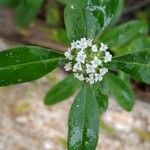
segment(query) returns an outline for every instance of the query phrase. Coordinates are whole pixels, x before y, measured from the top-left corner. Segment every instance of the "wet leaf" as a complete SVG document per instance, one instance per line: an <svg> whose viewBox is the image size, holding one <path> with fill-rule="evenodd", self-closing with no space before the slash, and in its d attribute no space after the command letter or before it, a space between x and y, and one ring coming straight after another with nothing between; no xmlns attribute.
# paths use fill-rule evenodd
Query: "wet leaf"
<svg viewBox="0 0 150 150"><path fill-rule="evenodd" d="M109 74L106 75L106 81L107 87L108 87L110 92L115 98L115 99L122 108L128 111L132 111L131 110L134 104L134 97L133 92L131 88L132 87L127 86L129 85L118 77L118 76L111 73Z"/></svg>
<svg viewBox="0 0 150 150"><path fill-rule="evenodd" d="M69 3L66 7L64 15L65 19L65 21L68 37L70 40L71 41L80 39L81 37L94 38L99 34L107 27L109 26L114 18L118 12L119 2L123 0L109 0L105 1L101 0L97 1L98 0L82 0L84 1L78 0L71 0L73 1L69 1Z"/></svg>
<svg viewBox="0 0 150 150"><path fill-rule="evenodd" d="M125 46L130 42L136 38L140 35L144 35L148 34L148 27L147 23L141 21L135 20L136 21L131 21L127 23L121 25L113 28L110 30L109 30L103 34L100 40L103 42L108 44L115 53L116 54L123 54L127 51L121 51L118 47L126 45Z"/></svg>
<svg viewBox="0 0 150 150"><path fill-rule="evenodd" d="M132 84L130 75L126 74L126 73L119 70L118 73L118 77L125 82L126 82L126 83L132 90Z"/></svg>
<svg viewBox="0 0 150 150"><path fill-rule="evenodd" d="M110 25L112 26L116 24L122 14L124 6L124 0L119 0L118 2L118 6L115 14L113 18L113 20L112 20Z"/></svg>
<svg viewBox="0 0 150 150"><path fill-rule="evenodd" d="M13 84L22 83L35 80L45 75L50 72L57 67L62 63L63 55L59 53L52 51L49 50L44 48L31 46L24 46L26 47L22 47L12 48L5 51L1 51L0 54L0 86L5 86Z"/></svg>
<svg viewBox="0 0 150 150"><path fill-rule="evenodd" d="M150 49L146 49L146 50L136 52L128 54L122 56L114 57L112 61L108 66L109 67L113 69L119 69L130 75L132 77L140 81L144 82L148 84L150 84Z"/></svg>
<svg viewBox="0 0 150 150"><path fill-rule="evenodd" d="M117 55L121 55L130 53L136 51L142 51L144 49L150 48L150 38L144 35L141 35L134 38L134 39L123 45L119 47L118 47L113 51L115 51Z"/></svg>
<svg viewBox="0 0 150 150"><path fill-rule="evenodd" d="M99 127L99 110L97 102L93 93L90 86L88 85L84 85L80 91L75 99L71 108L70 114L69 117L69 124L68 143L68 149L71 150L95 150L98 139Z"/></svg>
<svg viewBox="0 0 150 150"><path fill-rule="evenodd" d="M46 95L45 100L45 104L50 105L60 102L66 99L74 94L80 86L81 84L81 82L79 80L75 79L73 75L69 75L69 76L65 78L65 79L61 81L57 84L51 89L50 89Z"/></svg>
<svg viewBox="0 0 150 150"><path fill-rule="evenodd" d="M108 106L108 98L107 94L108 94L107 88L105 84L105 82L103 82L104 80L100 82L98 82L92 85L92 89L98 103L99 108L101 113L102 113L107 110Z"/></svg>

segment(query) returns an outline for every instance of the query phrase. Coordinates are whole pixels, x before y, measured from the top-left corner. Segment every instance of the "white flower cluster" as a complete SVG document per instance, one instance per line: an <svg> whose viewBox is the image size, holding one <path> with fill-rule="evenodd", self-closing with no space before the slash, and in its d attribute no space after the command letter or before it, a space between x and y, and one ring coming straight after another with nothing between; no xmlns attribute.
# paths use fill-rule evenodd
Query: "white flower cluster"
<svg viewBox="0 0 150 150"><path fill-rule="evenodd" d="M111 61L112 57L108 50L107 52L108 46L102 43L101 42L101 46L98 47L97 45L93 44L93 40L91 39L81 38L81 39L76 41L75 43L74 40L71 44L71 48L70 49L69 47L67 52L65 52L65 57L67 58L68 62L64 67L66 71L71 71L71 69L74 73L74 77L82 81L84 81L84 80L89 83L92 84L94 83L102 80L104 75L108 72L108 70L105 66L104 68L104 64Z"/></svg>

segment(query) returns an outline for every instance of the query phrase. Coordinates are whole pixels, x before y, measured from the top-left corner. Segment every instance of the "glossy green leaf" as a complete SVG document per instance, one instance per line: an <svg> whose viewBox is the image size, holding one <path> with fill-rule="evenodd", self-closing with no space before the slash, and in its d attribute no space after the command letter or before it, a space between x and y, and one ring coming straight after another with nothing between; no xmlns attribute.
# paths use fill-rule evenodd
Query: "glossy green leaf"
<svg viewBox="0 0 150 150"><path fill-rule="evenodd" d="M117 76L113 74L107 74L106 77L106 83L109 88L109 90L111 93L115 98L119 105L124 109L128 111L132 111L131 110L134 104L134 97L133 92L131 88L132 87L129 87L127 83L122 80Z"/></svg>
<svg viewBox="0 0 150 150"><path fill-rule="evenodd" d="M107 110L108 106L108 98L107 94L108 94L107 88L105 84L105 82L103 82L104 80L103 81L95 83L96 84L92 85L92 89L98 103L98 105L101 113L102 112L103 112Z"/></svg>
<svg viewBox="0 0 150 150"><path fill-rule="evenodd" d="M92 16L89 11L85 9L81 9L80 5L75 5L76 4L72 5L67 5L65 9L64 18L65 16L65 23L68 37L70 41L77 40L83 37L92 37L94 33L88 29L90 29L90 24L91 23L93 30L98 30L99 33L100 31L99 29L100 27L97 22L95 17ZM70 8L73 7L74 9ZM89 24L89 20L90 22Z"/></svg>
<svg viewBox="0 0 150 150"><path fill-rule="evenodd" d="M70 114L69 117L69 124L68 143L68 150L95 150L98 139L99 129L99 111L98 104L96 100L92 90L90 86L88 85L84 85L80 91L75 99L71 108Z"/></svg>
<svg viewBox="0 0 150 150"><path fill-rule="evenodd" d="M123 0L89 0L87 3L89 8L93 15L97 18L100 25L102 29L103 30L116 21L117 21L118 17L119 17L122 10Z"/></svg>
<svg viewBox="0 0 150 150"><path fill-rule="evenodd" d="M21 26L28 26L36 17L40 9L41 5L43 1L44 0L21 0L17 8L16 9L16 17L17 23Z"/></svg>
<svg viewBox="0 0 150 150"><path fill-rule="evenodd" d="M132 85L130 76L124 72L123 72L119 70L118 73L118 77L125 82L126 82L126 83L132 90Z"/></svg>
<svg viewBox="0 0 150 150"><path fill-rule="evenodd" d="M119 3L119 2L123 0L106 0L108 1L100 0L82 0L84 1L78 0L71 0L73 1L69 1L69 3L66 7L64 15L65 19L65 21L68 37L71 40L69 41L80 39L78 38L85 37L90 38L94 38L99 34L111 23L114 18L114 17L118 11Z"/></svg>
<svg viewBox="0 0 150 150"><path fill-rule="evenodd" d="M119 47L115 48L115 50L114 50L117 55L121 55L130 53L136 51L142 51L144 49L150 48L150 38L144 35L140 36L142 35L135 37L134 39L123 45Z"/></svg>
<svg viewBox="0 0 150 150"><path fill-rule="evenodd" d="M81 83L79 80L75 79L73 75L69 75L69 76L65 78L65 79L61 81L55 86L51 89L50 89L46 95L45 100L45 104L47 105L51 105L62 101L66 99L75 93L79 87L80 87Z"/></svg>
<svg viewBox="0 0 150 150"><path fill-rule="evenodd" d="M114 29L109 30L105 33L102 36L100 40L105 43L107 43L116 54L121 53L120 51L119 53L119 48L117 52L116 49L116 48L122 46L126 44L135 38L140 35L146 35L148 32L148 27L147 23L140 21L131 21L129 22L124 24L113 28Z"/></svg>
<svg viewBox="0 0 150 150"><path fill-rule="evenodd" d="M112 61L108 66L109 67L113 69L119 69L123 71L131 76L136 79L140 81L144 82L148 84L150 84L150 49L145 50L141 51L140 51L128 54L122 56L114 57Z"/></svg>
<svg viewBox="0 0 150 150"><path fill-rule="evenodd" d="M13 84L21 83L30 81L35 80L41 77L50 72L61 64L63 57L63 55L59 53L52 51L49 50L44 48L31 46L25 46L27 47L22 47L12 48L8 50L0 52L0 86L5 86Z"/></svg>
<svg viewBox="0 0 150 150"><path fill-rule="evenodd" d="M118 2L118 6L115 14L110 24L112 26L116 24L122 14L124 6L124 0L119 0Z"/></svg>

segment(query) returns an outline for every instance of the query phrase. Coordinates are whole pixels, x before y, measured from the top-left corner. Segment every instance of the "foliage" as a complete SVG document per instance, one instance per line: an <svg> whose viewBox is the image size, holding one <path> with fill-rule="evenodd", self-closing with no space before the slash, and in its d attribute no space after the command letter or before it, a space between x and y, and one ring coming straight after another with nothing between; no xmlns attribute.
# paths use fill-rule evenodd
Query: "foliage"
<svg viewBox="0 0 150 150"><path fill-rule="evenodd" d="M121 13L123 4L123 0L106 0L108 1L100 0L69 0L63 1L66 5L64 15L65 24L69 41L78 40L84 37L93 39L95 44L99 45L101 42L108 43L110 50L114 55L112 61L105 65L110 69L110 71L103 80L92 85L85 82L82 82L74 78L70 75L49 90L45 97L45 104L50 105L60 102L68 98L75 92L79 90L71 108L69 116L68 147L69 150L94 150L96 147L98 139L99 127L99 116L107 109L109 92L111 93L122 108L128 111L132 110L134 103L134 96L131 85L130 77L145 83L150 84L150 40L148 36L148 24L145 22L137 20L128 22L124 24L113 27ZM13 48L0 52L0 86L5 86L32 81L37 79L47 74L57 67L67 62L66 58L60 53L45 48L30 46L23 46L21 47ZM19 14L19 19L23 13L26 19L22 24L25 25L36 16L41 4L41 0L38 0L36 4L32 3L27 3L30 1L20 1L16 10ZM8 5L8 3L13 5L15 1L4 1L0 0L0 4ZM24 9L27 5L28 8ZM34 9L34 11L29 11Z"/></svg>

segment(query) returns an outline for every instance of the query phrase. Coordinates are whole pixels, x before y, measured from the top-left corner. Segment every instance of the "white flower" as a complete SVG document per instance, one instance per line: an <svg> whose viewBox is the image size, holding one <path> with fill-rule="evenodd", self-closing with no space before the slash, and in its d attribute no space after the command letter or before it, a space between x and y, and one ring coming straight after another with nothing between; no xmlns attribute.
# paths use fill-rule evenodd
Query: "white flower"
<svg viewBox="0 0 150 150"><path fill-rule="evenodd" d="M76 48L76 42L73 41L71 44L71 50Z"/></svg>
<svg viewBox="0 0 150 150"><path fill-rule="evenodd" d="M86 70L87 74L91 73L95 73L95 67L92 65L86 64Z"/></svg>
<svg viewBox="0 0 150 150"><path fill-rule="evenodd" d="M92 65L96 68L100 65L102 64L101 60L100 60L95 56L93 60L92 62L91 60Z"/></svg>
<svg viewBox="0 0 150 150"><path fill-rule="evenodd" d="M88 39L87 42L88 47L91 47L92 46L92 42L93 40L92 39Z"/></svg>
<svg viewBox="0 0 150 150"><path fill-rule="evenodd" d="M72 53L71 55L71 50L72 49L68 48L68 51L64 53L64 54L67 59L72 60L73 58Z"/></svg>
<svg viewBox="0 0 150 150"><path fill-rule="evenodd" d="M103 79L102 76L102 74L100 73L96 73L95 76L95 82L100 81Z"/></svg>
<svg viewBox="0 0 150 150"><path fill-rule="evenodd" d="M80 71L82 71L82 66L80 62L77 62L73 67L73 72Z"/></svg>
<svg viewBox="0 0 150 150"><path fill-rule="evenodd" d="M101 69L100 68L100 72L101 76L105 75L108 71L108 69L104 67Z"/></svg>
<svg viewBox="0 0 150 150"><path fill-rule="evenodd" d="M88 46L86 38L82 38L80 42L80 46L82 47L79 47L83 50L87 48Z"/></svg>
<svg viewBox="0 0 150 150"><path fill-rule="evenodd" d="M112 56L109 52L105 52L104 62L106 63L111 61L112 60Z"/></svg>
<svg viewBox="0 0 150 150"><path fill-rule="evenodd" d="M95 44L93 44L93 39L88 39L84 37L79 40L71 42L71 46L65 54L66 57L68 61L65 66L64 68L67 72L68 71L72 70L74 73L74 77L82 81L85 81L89 83L90 84L94 84L94 83L102 80L104 75L108 72L108 69L104 67L104 63L110 62L112 58L112 55L107 51L106 51L108 48L108 46L103 43L101 43L101 47L100 47ZM72 7L73 10L73 4L71 7Z"/></svg>
<svg viewBox="0 0 150 150"><path fill-rule="evenodd" d="M68 71L72 70L72 63L70 62L66 64L64 68L66 70L64 71Z"/></svg>
<svg viewBox="0 0 150 150"><path fill-rule="evenodd" d="M81 49L82 47L81 43L79 42L81 41L77 41L76 44L76 49Z"/></svg>
<svg viewBox="0 0 150 150"><path fill-rule="evenodd" d="M92 46L92 50L93 52L97 52L98 50L97 46L95 44L93 45Z"/></svg>
<svg viewBox="0 0 150 150"><path fill-rule="evenodd" d="M81 38L80 41L81 43L85 43L87 41L85 37L83 38Z"/></svg>
<svg viewBox="0 0 150 150"><path fill-rule="evenodd" d="M90 75L89 73L89 78L92 79L94 79L94 74L92 72Z"/></svg>
<svg viewBox="0 0 150 150"><path fill-rule="evenodd" d="M78 52L76 59L77 62L80 62L84 64L85 63L86 53L85 55L84 51L79 51L81 52Z"/></svg>
<svg viewBox="0 0 150 150"><path fill-rule="evenodd" d="M80 80L81 81L85 80L84 79L84 78L83 74L76 73L75 72L74 77Z"/></svg>
<svg viewBox="0 0 150 150"><path fill-rule="evenodd" d="M101 46L99 50L102 51L106 51L108 48L109 47L105 44L101 43Z"/></svg>
<svg viewBox="0 0 150 150"><path fill-rule="evenodd" d="M94 78L94 74L89 74L89 77L85 78L87 79L85 80L91 84L93 84L95 82Z"/></svg>

